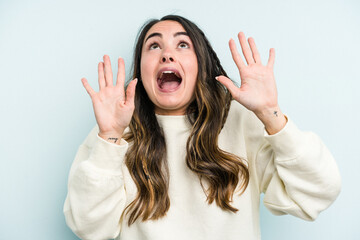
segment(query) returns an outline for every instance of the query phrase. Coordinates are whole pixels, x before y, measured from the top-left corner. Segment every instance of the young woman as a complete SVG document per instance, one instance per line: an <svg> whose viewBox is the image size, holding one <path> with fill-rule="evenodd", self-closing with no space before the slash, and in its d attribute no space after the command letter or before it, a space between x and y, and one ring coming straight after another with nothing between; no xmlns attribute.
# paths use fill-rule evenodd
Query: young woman
<svg viewBox="0 0 360 240"><path fill-rule="evenodd" d="M233 40L229 42L231 53L240 73L241 87L237 87L227 76L210 44L202 32L194 23L180 16L171 15L147 23L140 32L135 49L132 81L124 92L125 71L123 59L119 58L116 85L113 84L113 76L109 57L105 55L104 62L99 62L99 93L93 90L84 78L82 83L92 99L97 125L91 132L79 149L69 175L68 194L64 208L67 224L80 238L87 239L208 239L260 239L259 216L259 196L265 192L264 203L269 210L276 215L289 214L308 220L313 220L334 201L340 190L340 176L334 159L318 137L314 133L300 131L280 110L277 100L277 93L273 71L275 52L271 48L267 64L262 64L254 40L250 37L247 44L244 34L240 32L238 36L246 64L242 59Z"/></svg>

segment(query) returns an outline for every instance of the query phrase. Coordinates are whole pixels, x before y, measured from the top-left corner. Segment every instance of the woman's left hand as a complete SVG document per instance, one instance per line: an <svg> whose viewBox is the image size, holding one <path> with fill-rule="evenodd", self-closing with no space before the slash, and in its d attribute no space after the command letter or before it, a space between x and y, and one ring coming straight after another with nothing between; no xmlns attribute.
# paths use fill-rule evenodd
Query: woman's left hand
<svg viewBox="0 0 360 240"><path fill-rule="evenodd" d="M265 127L269 134L273 134L281 130L286 125L286 117L282 114L278 105L276 84L273 71L275 56L275 50L271 47L267 64L268 65L263 65L261 61L260 55L257 49L253 38L248 38L250 49L248 45L244 33L240 32L238 35L243 54L246 60L247 66L243 61L236 47L235 41L232 38L229 42L230 49L233 59L239 70L241 81L240 89L228 78L224 76L218 76L217 78L230 92L235 100L248 109L254 112L259 119L264 123Z"/></svg>

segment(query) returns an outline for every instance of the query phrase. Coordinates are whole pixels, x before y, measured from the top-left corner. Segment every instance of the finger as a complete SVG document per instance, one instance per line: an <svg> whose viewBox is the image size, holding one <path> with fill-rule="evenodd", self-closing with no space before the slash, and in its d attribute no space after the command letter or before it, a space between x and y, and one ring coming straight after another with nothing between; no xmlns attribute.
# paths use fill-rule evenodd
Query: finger
<svg viewBox="0 0 360 240"><path fill-rule="evenodd" d="M254 59L253 59L251 51L247 43L246 38L243 32L239 32L238 37L242 50L242 51L247 62L247 64L249 64L254 63Z"/></svg>
<svg viewBox="0 0 360 240"><path fill-rule="evenodd" d="M105 72L105 78L106 86L112 86L113 84L113 76L112 72L110 59L108 55L104 55L103 60L104 58Z"/></svg>
<svg viewBox="0 0 360 240"><path fill-rule="evenodd" d="M229 91L233 97L233 98L237 98L238 93L239 89L230 79L224 76L217 76L216 79L224 85Z"/></svg>
<svg viewBox="0 0 360 240"><path fill-rule="evenodd" d="M118 61L118 70L117 77L116 86L121 87L122 90L124 88L125 76L125 64L123 59L121 58L119 58Z"/></svg>
<svg viewBox="0 0 360 240"><path fill-rule="evenodd" d="M273 68L275 59L275 49L273 48L271 48L269 52L269 57L267 65L268 67Z"/></svg>
<svg viewBox="0 0 360 240"><path fill-rule="evenodd" d="M98 67L98 76L99 88L100 90L106 86L104 72L104 64L103 62L99 62Z"/></svg>
<svg viewBox="0 0 360 240"><path fill-rule="evenodd" d="M253 58L255 62L261 64L261 58L256 46L254 39L251 36L248 40L252 53Z"/></svg>
<svg viewBox="0 0 360 240"><path fill-rule="evenodd" d="M232 39L230 39L229 44L230 49L232 56L233 59L235 63L239 69L239 70L244 67L245 67L245 64L241 57L241 56L238 51L234 40Z"/></svg>
<svg viewBox="0 0 360 240"><path fill-rule="evenodd" d="M88 83L86 78L82 78L81 80L83 85L87 92L90 96L92 98L95 94L96 93L91 87L89 83Z"/></svg>
<svg viewBox="0 0 360 240"><path fill-rule="evenodd" d="M126 103L124 104L129 105L130 105L130 106L134 104L135 91L138 80L136 77L135 79L130 82L127 87L126 92Z"/></svg>

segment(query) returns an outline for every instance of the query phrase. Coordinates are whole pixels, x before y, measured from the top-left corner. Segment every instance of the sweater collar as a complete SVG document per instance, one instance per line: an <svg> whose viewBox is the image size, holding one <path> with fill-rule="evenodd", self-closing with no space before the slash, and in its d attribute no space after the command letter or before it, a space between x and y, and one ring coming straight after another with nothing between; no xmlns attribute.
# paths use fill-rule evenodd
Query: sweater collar
<svg viewBox="0 0 360 240"><path fill-rule="evenodd" d="M167 129L172 130L170 129L185 130L189 130L191 127L191 125L188 119L187 115L161 115L155 114L159 124L163 129Z"/></svg>

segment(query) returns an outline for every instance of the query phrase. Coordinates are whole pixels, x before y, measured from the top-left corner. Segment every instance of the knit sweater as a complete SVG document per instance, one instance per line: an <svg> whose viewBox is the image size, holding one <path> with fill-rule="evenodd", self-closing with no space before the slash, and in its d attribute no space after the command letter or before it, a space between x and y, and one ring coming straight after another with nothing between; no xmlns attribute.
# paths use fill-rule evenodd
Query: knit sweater
<svg viewBox="0 0 360 240"><path fill-rule="evenodd" d="M186 142L189 136L191 126L186 116L169 116L157 115L157 119L164 133L167 151L166 155L170 173L169 188L170 208L164 217L158 220L138 221L128 227L126 214L122 222L118 222L125 207L134 200L138 190L125 164L124 158L130 143L122 139L120 145L107 142L98 136L98 126L93 129L80 147L70 170L68 185L68 193L64 206L64 212L67 224L80 239L98 240L115 238L123 240L170 239L212 240L227 239L257 240L261 238L259 220L259 208L260 194L264 193L264 205L275 215L290 214L306 220L313 220L336 199L340 191L341 180L337 166L331 154L316 134L300 131L289 117L285 128L273 135L268 135L259 119L251 112L235 101L233 101L225 124L219 136L218 144L221 149L246 159L249 165L250 178L248 187L242 195L234 194L231 205L239 210L235 213L223 210L214 203L209 204L200 183L198 176L187 167L185 159L186 155Z"/></svg>

